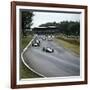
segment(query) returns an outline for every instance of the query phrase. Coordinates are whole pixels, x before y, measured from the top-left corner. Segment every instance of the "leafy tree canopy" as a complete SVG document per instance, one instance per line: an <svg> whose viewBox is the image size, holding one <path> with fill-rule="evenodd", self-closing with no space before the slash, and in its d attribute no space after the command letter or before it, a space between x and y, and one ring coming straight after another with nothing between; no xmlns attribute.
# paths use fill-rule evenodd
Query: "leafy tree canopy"
<svg viewBox="0 0 90 90"><path fill-rule="evenodd" d="M22 28L22 32L24 36L26 33L26 29L30 29L33 23L32 24L32 20L34 15L32 12L28 11L22 11L21 14L21 19L22 25L21 23Z"/></svg>
<svg viewBox="0 0 90 90"><path fill-rule="evenodd" d="M67 35L74 35L79 36L80 34L80 22L75 21L77 22L73 21L63 21L58 23L54 22L48 22L44 24L41 24L40 27L44 27L55 26L57 28L59 28L57 29L61 31L59 32Z"/></svg>

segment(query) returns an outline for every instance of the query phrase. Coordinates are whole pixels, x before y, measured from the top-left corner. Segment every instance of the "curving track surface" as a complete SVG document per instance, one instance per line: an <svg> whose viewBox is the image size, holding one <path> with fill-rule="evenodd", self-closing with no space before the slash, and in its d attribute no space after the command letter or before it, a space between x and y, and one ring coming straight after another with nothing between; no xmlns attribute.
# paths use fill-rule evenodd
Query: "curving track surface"
<svg viewBox="0 0 90 90"><path fill-rule="evenodd" d="M25 61L28 65L28 66L37 72L45 76L46 77L55 77L70 76L79 76L80 74L80 57L76 56L69 51L67 51L67 50L62 47L64 46L60 46L53 41L55 40L50 41L46 40L43 41L42 39L38 37L38 39L39 39L41 43L40 42L40 47L32 47L30 46L25 52L23 56L23 57ZM44 47L50 47L54 49L54 53L47 53L42 51L43 46Z"/></svg>

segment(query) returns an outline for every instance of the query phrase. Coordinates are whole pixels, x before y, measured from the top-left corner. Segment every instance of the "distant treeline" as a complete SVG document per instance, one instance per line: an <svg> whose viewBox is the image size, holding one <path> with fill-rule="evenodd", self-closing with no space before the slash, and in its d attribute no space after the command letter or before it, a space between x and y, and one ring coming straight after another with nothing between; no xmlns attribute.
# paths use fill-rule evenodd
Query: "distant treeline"
<svg viewBox="0 0 90 90"><path fill-rule="evenodd" d="M38 27L47 27L54 26L54 27L59 29L62 34L69 35L79 36L80 34L80 22L75 21L77 22L73 21L63 21L59 23L54 22L50 22L43 24L42 24Z"/></svg>

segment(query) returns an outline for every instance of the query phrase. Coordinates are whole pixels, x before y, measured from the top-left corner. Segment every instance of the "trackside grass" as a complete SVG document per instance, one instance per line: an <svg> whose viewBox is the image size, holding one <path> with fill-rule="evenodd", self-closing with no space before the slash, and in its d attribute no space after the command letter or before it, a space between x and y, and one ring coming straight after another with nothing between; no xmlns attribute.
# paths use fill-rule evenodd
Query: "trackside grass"
<svg viewBox="0 0 90 90"><path fill-rule="evenodd" d="M32 37L31 35L23 37L21 39L21 48L22 50L27 46L30 41L31 41Z"/></svg>
<svg viewBox="0 0 90 90"><path fill-rule="evenodd" d="M25 66L21 59L20 60L20 79L27 78L37 78L42 77L33 72ZM22 36L20 45L21 49L21 53L23 50L28 44L32 38L32 36L24 36L26 37L23 37Z"/></svg>
<svg viewBox="0 0 90 90"><path fill-rule="evenodd" d="M55 42L62 46L68 50L75 53L75 54L79 56L80 54L80 45L79 40L66 39L64 38L58 37L60 38L55 38Z"/></svg>

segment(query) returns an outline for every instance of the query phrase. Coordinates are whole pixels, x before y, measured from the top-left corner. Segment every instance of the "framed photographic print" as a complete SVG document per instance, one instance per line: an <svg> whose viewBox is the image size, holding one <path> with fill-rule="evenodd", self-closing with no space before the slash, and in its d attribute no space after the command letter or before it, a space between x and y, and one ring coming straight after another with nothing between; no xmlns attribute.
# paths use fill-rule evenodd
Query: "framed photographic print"
<svg viewBox="0 0 90 90"><path fill-rule="evenodd" d="M43 3L23 2L17 2L13 1L12 3L11 1L11 88L25 88L34 87L55 86L72 85L83 84L87 84L87 6L77 5L57 4Z"/></svg>

